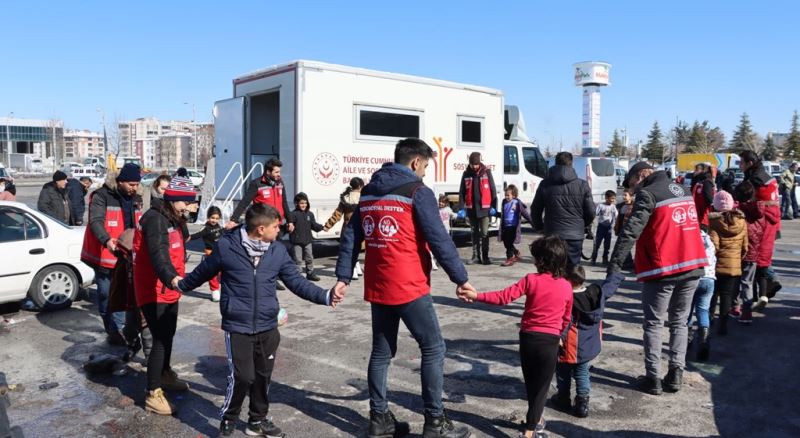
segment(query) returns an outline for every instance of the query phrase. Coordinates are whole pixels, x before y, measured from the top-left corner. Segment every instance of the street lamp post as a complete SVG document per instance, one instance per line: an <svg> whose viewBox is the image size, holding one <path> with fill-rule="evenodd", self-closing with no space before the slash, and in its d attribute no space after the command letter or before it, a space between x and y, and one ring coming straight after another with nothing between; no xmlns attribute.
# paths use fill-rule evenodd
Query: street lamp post
<svg viewBox="0 0 800 438"><path fill-rule="evenodd" d="M191 119L193 132L192 138L194 169L196 171L198 170L197 159L197 146L196 131L196 127L195 116L196 118L195 109L195 104L191 102L192 108L192 121ZM188 102L184 102L185 106L189 104Z"/></svg>

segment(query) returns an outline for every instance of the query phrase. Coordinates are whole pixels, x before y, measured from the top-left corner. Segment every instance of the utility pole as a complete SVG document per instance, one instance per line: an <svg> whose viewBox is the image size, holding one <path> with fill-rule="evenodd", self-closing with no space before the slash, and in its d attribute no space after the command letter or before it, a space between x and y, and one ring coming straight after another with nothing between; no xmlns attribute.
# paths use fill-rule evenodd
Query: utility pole
<svg viewBox="0 0 800 438"><path fill-rule="evenodd" d="M5 165L9 167L11 166L10 161L10 156L11 152L12 144L10 140L10 127L11 119L13 119L14 113L10 112L6 122L6 161Z"/></svg>

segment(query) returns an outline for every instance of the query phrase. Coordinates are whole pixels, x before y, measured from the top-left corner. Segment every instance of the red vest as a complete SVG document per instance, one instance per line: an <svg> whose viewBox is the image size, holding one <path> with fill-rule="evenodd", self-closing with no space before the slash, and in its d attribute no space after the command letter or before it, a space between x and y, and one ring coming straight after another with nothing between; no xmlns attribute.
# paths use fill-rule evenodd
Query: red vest
<svg viewBox="0 0 800 438"><path fill-rule="evenodd" d="M697 213L692 197L678 197L664 200L657 203L645 228L637 241L634 262L638 281L650 281L707 266L705 252L700 233Z"/></svg>
<svg viewBox="0 0 800 438"><path fill-rule="evenodd" d="M106 246L102 245L96 236L91 231L91 227L87 226L85 232L81 255L81 260L92 266L98 266L109 269L114 268L117 258ZM119 238L125 228L123 213L122 207L116 206L109 206L107 205L105 209L105 223L104 228L111 238ZM134 203L135 212L134 215L134 226L138 226L139 221L142 215L141 209ZM90 205L93 198L95 191L90 197Z"/></svg>
<svg viewBox="0 0 800 438"><path fill-rule="evenodd" d="M174 303L180 299L181 293L162 283L155 273L141 227L137 226L134 236L133 245L133 265L134 287L138 307L152 302L163 303ZM184 238L180 228L169 227L167 231L168 233L170 261L180 276L185 276L185 261Z"/></svg>
<svg viewBox="0 0 800 438"><path fill-rule="evenodd" d="M711 209L711 205L707 203L704 197L703 192L703 181L694 186L693 192L692 194L696 209L699 223L705 225L709 225L708 215ZM714 194L716 191L714 189Z"/></svg>
<svg viewBox="0 0 800 438"><path fill-rule="evenodd" d="M480 180L480 203L481 201L480 209L488 209L491 207L492 191L487 172L483 172L479 178ZM473 198L473 177L467 177L465 180L465 207L469 209L473 208L475 202Z"/></svg>
<svg viewBox="0 0 800 438"><path fill-rule="evenodd" d="M422 184L416 182L402 186L390 194L379 196L360 196L359 211L366 249L364 273L365 300L372 303L388 305L402 305L430 293L431 258L426 241L417 228L414 217L412 199L414 191Z"/></svg>
<svg viewBox="0 0 800 438"><path fill-rule="evenodd" d="M270 205L277 209L280 214L281 218L285 218L285 214L283 206L284 188L283 183L276 183L270 187L269 185L258 188L258 192L253 200L253 204L258 203Z"/></svg>

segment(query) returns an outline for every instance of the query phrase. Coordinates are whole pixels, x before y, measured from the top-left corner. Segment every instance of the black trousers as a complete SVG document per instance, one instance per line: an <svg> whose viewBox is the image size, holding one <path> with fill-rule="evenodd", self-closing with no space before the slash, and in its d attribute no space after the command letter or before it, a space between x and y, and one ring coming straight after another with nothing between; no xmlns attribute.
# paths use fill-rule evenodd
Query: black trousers
<svg viewBox="0 0 800 438"><path fill-rule="evenodd" d="M516 253L516 249L514 243L516 239L517 233L517 227L503 226L501 232L501 237L505 247L506 251L506 258L512 258Z"/></svg>
<svg viewBox="0 0 800 438"><path fill-rule="evenodd" d="M179 306L178 302L168 304L160 303L150 303L143 305L141 309L149 328L153 339L150 354L147 360L147 389L151 391L161 387L161 376L164 370L170 369L170 363L173 339L176 331Z"/></svg>
<svg viewBox="0 0 800 438"><path fill-rule="evenodd" d="M224 403L221 410L221 417L226 420L238 420L245 396L249 394L249 422L259 422L265 419L268 413L269 405L268 391L275 360L275 355L280 342L280 335L277 328L269 331L260 333L254 335L225 332L225 336L229 368L228 384Z"/></svg>
<svg viewBox="0 0 800 438"><path fill-rule="evenodd" d="M767 289L768 277L767 273L770 267L757 267L755 275L754 283L755 289L753 296L754 296L754 302L758 301L760 297L767 295Z"/></svg>
<svg viewBox="0 0 800 438"><path fill-rule="evenodd" d="M528 401L528 409L526 421L526 430L534 430L536 425L540 422L545 404L549 387L557 364L559 337L555 335L535 332L520 332L520 353L521 363L526 389Z"/></svg>
<svg viewBox="0 0 800 438"><path fill-rule="evenodd" d="M720 318L727 318L733 302L734 297L738 295L740 289L739 285L741 276L732 276L721 274L716 274L714 293L719 301L719 314Z"/></svg>

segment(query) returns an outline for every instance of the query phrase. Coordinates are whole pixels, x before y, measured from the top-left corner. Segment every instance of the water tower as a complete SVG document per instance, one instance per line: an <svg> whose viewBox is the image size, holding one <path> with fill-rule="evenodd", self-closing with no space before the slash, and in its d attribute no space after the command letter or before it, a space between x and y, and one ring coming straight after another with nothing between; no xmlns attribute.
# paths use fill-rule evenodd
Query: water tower
<svg viewBox="0 0 800 438"><path fill-rule="evenodd" d="M590 61L573 64L575 85L583 88L582 133L582 155L589 156L596 156L600 154L601 141L600 130L601 87L610 85L609 75L611 64L605 62Z"/></svg>

